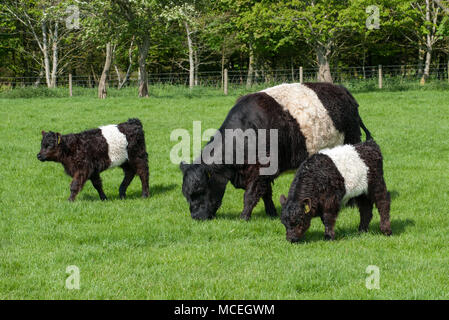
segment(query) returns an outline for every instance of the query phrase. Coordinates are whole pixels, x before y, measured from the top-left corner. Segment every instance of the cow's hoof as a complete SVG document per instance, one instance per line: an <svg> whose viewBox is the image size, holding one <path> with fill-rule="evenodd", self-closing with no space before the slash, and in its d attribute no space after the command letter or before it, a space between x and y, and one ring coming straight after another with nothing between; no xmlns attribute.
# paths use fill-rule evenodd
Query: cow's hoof
<svg viewBox="0 0 449 320"><path fill-rule="evenodd" d="M278 216L277 212L275 211L273 212L266 212L267 215L271 218L277 218Z"/></svg>

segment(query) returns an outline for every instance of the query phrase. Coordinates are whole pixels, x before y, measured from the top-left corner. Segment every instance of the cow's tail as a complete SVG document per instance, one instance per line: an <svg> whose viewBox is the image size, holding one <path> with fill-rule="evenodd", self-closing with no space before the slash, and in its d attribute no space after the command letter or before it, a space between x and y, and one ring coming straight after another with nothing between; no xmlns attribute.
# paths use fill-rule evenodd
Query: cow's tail
<svg viewBox="0 0 449 320"><path fill-rule="evenodd" d="M367 129L359 115L359 122L360 126L363 130L365 133L366 137L366 141L371 140L373 140L373 138L369 130Z"/></svg>

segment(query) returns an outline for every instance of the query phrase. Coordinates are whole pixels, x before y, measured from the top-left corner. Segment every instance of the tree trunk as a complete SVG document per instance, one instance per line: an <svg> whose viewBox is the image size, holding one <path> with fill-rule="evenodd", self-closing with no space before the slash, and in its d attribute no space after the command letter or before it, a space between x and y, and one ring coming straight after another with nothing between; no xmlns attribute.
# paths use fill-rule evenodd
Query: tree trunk
<svg viewBox="0 0 449 320"><path fill-rule="evenodd" d="M198 49L194 50L194 85L197 86L198 86L198 80L199 64L200 64L198 54Z"/></svg>
<svg viewBox="0 0 449 320"><path fill-rule="evenodd" d="M114 64L114 68L117 76L117 89L120 90L121 78L120 72L117 66L117 65Z"/></svg>
<svg viewBox="0 0 449 320"><path fill-rule="evenodd" d="M418 76L421 77L422 77L423 73L423 63L425 52L421 43L419 44L418 53Z"/></svg>
<svg viewBox="0 0 449 320"><path fill-rule="evenodd" d="M251 43L249 43L249 53L248 72L247 77L246 88L250 88L251 87L253 82L254 64L254 51Z"/></svg>
<svg viewBox="0 0 449 320"><path fill-rule="evenodd" d="M146 69L146 59L148 54L150 42L150 38L147 34L141 41L138 45L139 57L138 61L139 67L139 97L148 97L148 75Z"/></svg>
<svg viewBox="0 0 449 320"><path fill-rule="evenodd" d="M317 77L319 82L328 82L332 83L333 81L331 74L329 62L329 57L331 52L330 49L325 47L320 46L316 48L317 60L319 68Z"/></svg>
<svg viewBox="0 0 449 320"><path fill-rule="evenodd" d="M113 48L112 50L112 45L109 41L106 45L106 55L105 62L102 74L99 82L98 89L98 98L102 99L106 98L107 94L107 77L108 77L111 64L112 60L112 54Z"/></svg>
<svg viewBox="0 0 449 320"><path fill-rule="evenodd" d="M133 35L128 53L128 57L129 63L126 74L123 80L119 85L118 88L119 90L129 81L132 64L132 52L134 40L134 36Z"/></svg>
<svg viewBox="0 0 449 320"><path fill-rule="evenodd" d="M189 53L189 88L192 89L194 85L194 57L193 46L191 36L191 32L189 26L187 22L184 22L187 36L188 47Z"/></svg>
<svg viewBox="0 0 449 320"><path fill-rule="evenodd" d="M53 53L52 60L52 64L51 83L51 88L55 88L56 86L57 79L58 63L58 33L59 25L57 21L56 21L54 25L54 30L52 36L52 55Z"/></svg>
<svg viewBox="0 0 449 320"><path fill-rule="evenodd" d="M438 15L439 9L436 8L434 3L430 4L431 0L426 0L426 10L425 19L427 23L432 24L431 28L428 27L428 31L426 35L426 46L425 44L426 52L425 61L424 72L420 81L421 85L424 85L430 74L430 69L431 59L434 41L434 38L436 30L436 26Z"/></svg>
<svg viewBox="0 0 449 320"><path fill-rule="evenodd" d="M44 74L42 66L41 67L41 68L37 78L35 82L34 81L34 86L37 87L40 85L41 79Z"/></svg>
<svg viewBox="0 0 449 320"><path fill-rule="evenodd" d="M46 22L44 21L41 26L42 32L43 41L42 42L42 49L44 57L44 64L46 83L48 88L51 88L50 75L50 61L48 51L48 36Z"/></svg>
<svg viewBox="0 0 449 320"><path fill-rule="evenodd" d="M224 69L225 61L225 55L224 42L223 44L222 51L221 68L221 73L222 77L221 82L221 86L223 89L224 83L224 71L225 67Z"/></svg>
<svg viewBox="0 0 449 320"><path fill-rule="evenodd" d="M430 47L431 48L427 48L426 52L425 61L424 71L420 82L422 86L423 85L424 85L430 74L430 68L431 60L432 48Z"/></svg>

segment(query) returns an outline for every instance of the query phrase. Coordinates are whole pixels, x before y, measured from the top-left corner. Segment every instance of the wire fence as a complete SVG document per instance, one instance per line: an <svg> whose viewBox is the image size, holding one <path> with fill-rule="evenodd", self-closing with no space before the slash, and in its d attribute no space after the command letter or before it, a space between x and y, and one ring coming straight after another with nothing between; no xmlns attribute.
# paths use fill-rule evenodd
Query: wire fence
<svg viewBox="0 0 449 320"><path fill-rule="evenodd" d="M381 73L382 82L387 84L389 80L397 82L418 81L422 78L423 67L416 65L389 65L385 66L365 66L334 68L330 70L334 82L339 83L365 81L378 81ZM288 82L300 82L300 78L305 82L312 82L317 81L317 68L298 68L271 70L254 70L251 83L255 85L262 84L272 84ZM189 72L184 72L148 74L149 85L156 84L189 86ZM41 76L29 77L10 77L0 76L0 89L32 86L36 87L47 86L45 78ZM219 87L223 86L223 73L219 71L198 72L195 76L195 86ZM88 88L97 88L99 75L79 75L73 74L71 77L73 86ZM428 80L442 80L449 81L448 64L433 65L430 69ZM235 86L247 84L248 74L247 70L228 70L228 83ZM110 72L108 79L108 87L118 87L123 78L119 78L115 72ZM56 87L69 87L69 74L57 76L56 81ZM137 87L139 80L136 71L130 77L125 86Z"/></svg>

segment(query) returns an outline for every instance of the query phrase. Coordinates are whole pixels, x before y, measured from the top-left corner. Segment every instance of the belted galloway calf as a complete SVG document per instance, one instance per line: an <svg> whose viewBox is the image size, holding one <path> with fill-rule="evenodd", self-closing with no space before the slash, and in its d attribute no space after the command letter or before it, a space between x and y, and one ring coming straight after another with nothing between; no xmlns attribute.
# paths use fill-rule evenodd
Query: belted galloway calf
<svg viewBox="0 0 449 320"><path fill-rule="evenodd" d="M359 144L338 146L334 148L322 150L302 163L296 174L288 194L288 199L283 194L280 200L282 205L281 220L286 228L286 237L288 241L295 242L299 241L309 227L312 218L320 217L325 227L325 239L333 240L335 236L334 227L341 206L353 198L360 211L359 231L366 232L372 217L373 204L375 204L380 214L380 228L383 234L388 236L392 234L390 223L390 195L387 190L383 175L383 165L382 156L379 146L372 140Z"/></svg>
<svg viewBox="0 0 449 320"><path fill-rule="evenodd" d="M120 199L125 197L127 188L136 174L140 177L142 185L142 196L146 198L149 194L149 178L148 157L142 125L139 119L129 119L128 121L117 125L108 125L79 133L63 135L59 133L42 131L41 149L37 156L40 161L52 161L61 163L67 174L73 178L70 187L71 194L68 200L73 202L89 178L98 192L101 200L106 200L106 196L103 191L100 173L105 170L119 166L123 169L125 176L119 190Z"/></svg>

